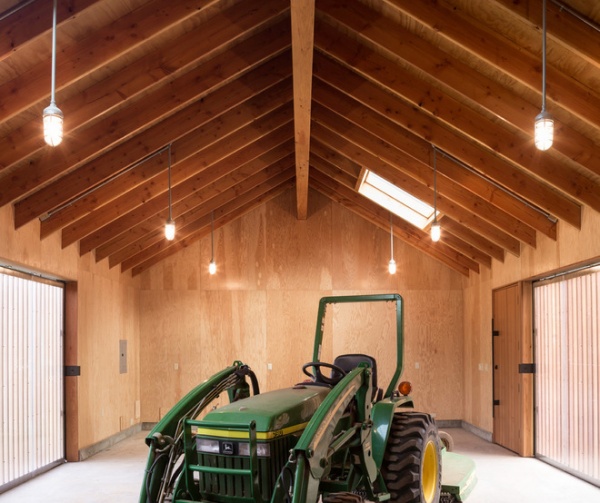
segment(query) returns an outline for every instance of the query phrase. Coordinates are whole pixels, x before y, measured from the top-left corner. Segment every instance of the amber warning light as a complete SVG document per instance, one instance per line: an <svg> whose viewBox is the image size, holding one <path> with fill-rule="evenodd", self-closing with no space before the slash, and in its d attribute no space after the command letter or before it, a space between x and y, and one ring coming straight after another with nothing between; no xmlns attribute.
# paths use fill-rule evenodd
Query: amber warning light
<svg viewBox="0 0 600 503"><path fill-rule="evenodd" d="M412 390L412 386L410 382L408 381L402 381L398 386L398 390L401 395L406 396L410 394Z"/></svg>

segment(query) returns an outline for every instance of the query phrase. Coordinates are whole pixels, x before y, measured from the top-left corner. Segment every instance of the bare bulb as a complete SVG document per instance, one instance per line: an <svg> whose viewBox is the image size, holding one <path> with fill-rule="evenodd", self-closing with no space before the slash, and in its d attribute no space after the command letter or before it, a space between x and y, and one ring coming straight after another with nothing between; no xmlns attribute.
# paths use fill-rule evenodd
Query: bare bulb
<svg viewBox="0 0 600 503"><path fill-rule="evenodd" d="M175 234L175 223L172 219L168 219L165 225L165 238L170 241L174 240Z"/></svg>
<svg viewBox="0 0 600 503"><path fill-rule="evenodd" d="M389 262L388 266L388 270L390 274L394 274L397 272L397 268L395 260L392 258Z"/></svg>
<svg viewBox="0 0 600 503"><path fill-rule="evenodd" d="M43 122L44 140L48 145L53 147L57 146L62 142L63 134L63 122L64 116L61 110L52 102L50 105L43 110Z"/></svg>
<svg viewBox="0 0 600 503"><path fill-rule="evenodd" d="M554 122L550 115L547 112L543 111L535 117L534 140L536 148L543 151L547 150L553 145Z"/></svg>
<svg viewBox="0 0 600 503"><path fill-rule="evenodd" d="M431 238L433 242L437 242L440 240L441 236L441 227L439 223L440 222L434 221L431 226L430 232L431 234Z"/></svg>
<svg viewBox="0 0 600 503"><path fill-rule="evenodd" d="M210 260L212 261L209 264L209 274L214 275L217 271L217 266L214 260Z"/></svg>

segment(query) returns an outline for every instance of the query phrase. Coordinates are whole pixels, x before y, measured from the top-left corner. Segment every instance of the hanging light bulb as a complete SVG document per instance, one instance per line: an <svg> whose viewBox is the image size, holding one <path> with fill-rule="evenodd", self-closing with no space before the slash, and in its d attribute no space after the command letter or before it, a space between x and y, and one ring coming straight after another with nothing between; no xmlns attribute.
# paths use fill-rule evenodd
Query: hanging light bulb
<svg viewBox="0 0 600 503"><path fill-rule="evenodd" d="M393 246L393 236L392 215L390 211L390 238L391 254L391 258L388 264L388 268L389 274L394 274L397 272L397 268L396 263L394 259Z"/></svg>
<svg viewBox="0 0 600 503"><path fill-rule="evenodd" d="M438 242L441 237L441 227L437 219L437 161L436 154L437 150L434 146L433 152L434 186L434 208L433 212L434 218L430 228L430 232L431 238L433 242Z"/></svg>
<svg viewBox="0 0 600 503"><path fill-rule="evenodd" d="M441 227L439 223L435 219L430 228L431 238L433 242L437 242L440 240L441 236Z"/></svg>
<svg viewBox="0 0 600 503"><path fill-rule="evenodd" d="M43 120L44 140L48 145L53 147L57 146L62 142L63 134L63 121L64 117L60 109L55 105L54 101L51 101L50 105L43 110Z"/></svg>
<svg viewBox="0 0 600 503"><path fill-rule="evenodd" d="M391 275L396 274L397 270L397 266L395 260L393 259L391 259L388 264L388 270Z"/></svg>
<svg viewBox="0 0 600 503"><path fill-rule="evenodd" d="M169 144L168 149L168 207L169 213L168 218L165 225L165 238L171 242L175 237L175 223L172 217L172 206L171 183L171 144Z"/></svg>
<svg viewBox="0 0 600 503"><path fill-rule="evenodd" d="M214 259L214 216L212 211L211 213L211 260L209 264L209 273L210 275L214 275L217 271L217 267L216 263Z"/></svg>
<svg viewBox="0 0 600 503"><path fill-rule="evenodd" d="M165 226L165 238L170 241L174 240L175 234L175 222L171 219L169 218L166 223Z"/></svg>
<svg viewBox="0 0 600 503"><path fill-rule="evenodd" d="M536 148L543 151L548 149L553 145L554 127L554 121L550 115L544 110L535 117L535 126L534 135Z"/></svg>
<svg viewBox="0 0 600 503"><path fill-rule="evenodd" d="M553 145L554 127L554 121L550 115L546 110L546 0L543 0L542 35L542 108L540 113L535 117L534 136L534 140L536 148L543 151L547 150Z"/></svg>
<svg viewBox="0 0 600 503"><path fill-rule="evenodd" d="M54 0L53 9L52 34L51 91L51 100L49 106L43 110L43 124L44 140L50 146L55 147L61 143L63 136L63 122L64 116L61 110L56 106L55 99L56 50L56 35L57 13L57 0Z"/></svg>

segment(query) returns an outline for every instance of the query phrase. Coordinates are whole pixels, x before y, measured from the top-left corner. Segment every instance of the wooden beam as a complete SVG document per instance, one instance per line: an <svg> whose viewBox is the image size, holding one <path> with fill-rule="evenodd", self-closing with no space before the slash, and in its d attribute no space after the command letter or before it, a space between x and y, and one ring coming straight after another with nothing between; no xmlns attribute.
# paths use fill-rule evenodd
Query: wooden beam
<svg viewBox="0 0 600 503"><path fill-rule="evenodd" d="M302 220L307 219L310 139L311 100L314 32L315 0L291 0L292 53L294 70L293 74L294 90L294 111L296 166L296 189L297 217Z"/></svg>
<svg viewBox="0 0 600 503"><path fill-rule="evenodd" d="M415 141L411 132L409 137L398 135L398 128L393 122L346 96L329 86L315 85L314 101L323 104L342 118L341 123L345 120L349 121L385 142L382 151L390 146L405 151L404 145L413 146ZM534 228L525 223L522 218L512 215L502 209L483 199L475 192L465 191L463 187L456 184L451 178L447 178L443 172L439 171L440 176L439 193L456 202L467 209L477 212L479 216L496 226L505 230L523 242L535 248L536 244L536 236ZM393 164L423 183L432 188L433 176L432 146L427 144L424 157L422 145L418 145L417 154L419 158L398 157L394 155L395 160ZM530 207L524 206L523 212L534 212ZM382 102L382 107L388 106L389 102ZM432 200L431 196L425 200ZM390 157L384 157L389 161ZM377 154L374 150L370 152Z"/></svg>
<svg viewBox="0 0 600 503"><path fill-rule="evenodd" d="M62 46L56 60L56 87L57 91L79 81L97 69L107 65L111 61L149 41L158 36L171 27L197 14L197 9L189 9L189 0L153 0L146 3L109 24L90 30L87 36L81 39L72 40L71 44ZM0 85L0 96L12 96L3 103L2 115L5 120L30 107L32 103L44 100L49 96L50 88L48 84L51 52L46 57L27 71ZM161 12L165 15L156 15Z"/></svg>
<svg viewBox="0 0 600 503"><path fill-rule="evenodd" d="M184 226L198 216L196 215L209 205L211 211L219 199L224 203L226 197L237 198L236 193L227 192L233 187L240 191L246 183L258 183L254 176L260 173L277 174L293 166L292 148L284 148L279 147L265 154L244 164L230 173L226 176L218 178L208 172L203 172L202 181L203 185L199 185L192 194L175 203L173 207L173 215L178 227ZM162 211L137 224L126 232L114 237L96 249L96 261L109 257L109 266L113 267L141 249L141 244L146 238L149 229L157 229L161 239L164 234L165 212ZM282 153L286 156L277 159Z"/></svg>
<svg viewBox="0 0 600 503"><path fill-rule="evenodd" d="M461 224L446 216L444 219L444 228L464 241L470 243L475 247L495 259L501 262L504 262L505 254L504 249L487 239L479 233L475 232Z"/></svg>
<svg viewBox="0 0 600 503"><path fill-rule="evenodd" d="M9 57L27 43L31 42L38 38L50 33L52 25L53 2L17 2L9 15L5 12L0 12L3 16L0 20L0 62ZM101 0L79 0L75 2L58 2L57 9L57 28L61 29L71 21L81 15L83 11Z"/></svg>
<svg viewBox="0 0 600 503"><path fill-rule="evenodd" d="M564 9L559 5L550 0L547 4L547 36L549 40L555 41L562 46L566 47L584 61L600 69L600 39L596 30ZM539 37L539 28L542 23L542 12L543 8L541 0L527 0L525 9L521 8L511 0L496 0L495 4L499 4L496 8L504 15L509 13L523 18L532 23L532 31L535 30L535 36ZM589 8L589 13L579 12L583 17L588 17L589 21L594 21L589 15L594 10ZM580 91L578 82L574 81L575 85L572 91L576 93ZM548 78L554 83L555 74L548 72ZM570 7L577 11L580 6L571 4ZM593 2L588 2L589 7L596 7ZM533 55L539 59L540 55ZM598 112L596 108L596 121ZM585 92L581 98L584 99ZM594 112L591 109L588 113ZM599 99L596 94L595 99ZM568 3L564 2L568 7Z"/></svg>
<svg viewBox="0 0 600 503"><path fill-rule="evenodd" d="M73 169L105 152L114 159L114 149L121 143L152 126L161 131L160 120L164 120L180 110L179 106L174 108L171 93L173 88L167 87L158 90L120 110L89 129L86 134L77 138L78 147L65 155L65 150L51 152L51 163L43 156L29 162L8 174L13 184L6 190L0 190L0 205L24 193L54 175L69 171L68 175L19 201L15 205L15 223L17 227L58 206L112 175L123 167L123 160L108 164L101 162L90 164L83 173ZM277 55L286 37L281 33L273 39L263 32L264 37L254 53L220 56L221 71L204 78L199 82L195 78L178 88L186 98L185 102L192 105L184 116L179 115L180 129L191 130L205 116L203 112L202 91L214 90L253 68L252 61L258 65ZM284 66L275 71L275 78L289 71L289 64L283 55L277 62ZM177 137L163 130L159 135L162 139L161 147ZM142 158L148 151L138 154L132 161ZM0 176L0 188L4 178ZM243 52L249 48L244 44ZM137 152L144 149L139 145ZM211 60L212 65L218 63Z"/></svg>
<svg viewBox="0 0 600 503"><path fill-rule="evenodd" d="M426 82L416 79L400 69L394 62L340 33L333 34L330 26L327 31L316 30L316 46L351 67L353 71L403 99L395 102L397 106L385 114L416 135L430 142L504 186L514 193L577 227L581 226L581 207L559 190L542 183L522 169L518 168L487 149L482 143L475 144L453 125L464 114L469 114L468 108L457 102L450 107L443 104L452 98L441 93ZM329 72L322 71L321 64L327 59L316 57L314 70L319 77L333 85L329 78ZM470 118L471 124L465 127L476 137L482 124L480 117L476 115ZM539 165L536 170L540 172L543 180L543 166ZM439 123L442 118L446 119L444 124ZM404 101L408 101L413 105L407 105ZM372 101L370 106L377 106Z"/></svg>
<svg viewBox="0 0 600 503"><path fill-rule="evenodd" d="M493 257L503 261L504 259L504 251L502 247L493 243L482 236L479 233L467 230L462 224L455 223L455 229L460 228L467 231L467 236L473 235L477 239L465 239L454 230L450 231L457 236L465 246L457 247L455 242L448 243L462 253L487 266L488 262L488 257ZM318 155L313 155L314 166L325 174L355 191L355 185L351 185L347 179L342 175L339 179L335 176L336 172L335 169L329 166L324 166L324 162ZM313 148L317 145L322 145L320 150L327 159L336 159L334 160L347 159L340 152L336 152L321 142L319 138L315 137L312 144ZM443 218L444 226L444 236L447 236L446 229L448 222L452 221L446 214ZM473 251L469 248L469 244L473 246L479 253ZM318 125L315 123L315 132L317 132ZM328 154L327 151L334 154ZM330 135L329 139L333 139Z"/></svg>
<svg viewBox="0 0 600 503"><path fill-rule="evenodd" d="M113 72L108 76L69 96L61 96L60 107L68 121L68 136L65 141L80 135L85 127L114 112L127 100L138 98L142 93L188 73L191 81L182 85L183 89L172 88L172 92L178 96L178 103L172 103L173 111L185 104L185 96L196 91L198 81L204 82L209 76L215 78L213 67L204 64L212 58L218 67L221 60L214 58L242 40L248 39L247 44L253 45L251 34L259 32L273 23L287 7L285 0L269 0L253 6L237 3L229 9L212 16L191 32L187 33L165 45L160 46ZM41 133L40 117L36 117L0 137L0 150L3 154L0 170L31 156L42 149L47 149Z"/></svg>
<svg viewBox="0 0 600 503"><path fill-rule="evenodd" d="M326 160L319 157L311 153L311 168L316 170L330 178L334 181L351 190L355 190L356 184L356 178ZM441 242L450 246L457 251L487 267L491 267L491 257L482 252L475 247L454 236L444 228L442 236ZM442 216L442 223L444 219Z"/></svg>
<svg viewBox="0 0 600 503"><path fill-rule="evenodd" d="M437 2L404 2L400 0L385 0L397 9L414 18L440 35L527 86L537 93L541 93L541 57L539 53L534 54L500 34L494 28L477 21L455 5L450 9ZM547 64L547 73L549 109L563 108L596 128L600 126L600 96L574 78ZM548 6L548 16L549 38L555 38L589 60L591 55L598 62L598 37L594 30L574 18L549 1ZM557 127L554 147L566 156L593 170L598 168L598 144L561 122ZM507 119L525 132L531 133L533 118L540 111L541 95L539 103L525 104L525 108L519 107L519 103L511 100L512 105L507 112ZM540 32L542 7L541 0L527 2L533 14L531 32L538 45L542 42ZM499 0L499 2L489 2L487 6L500 11L495 14L503 17L521 15L512 10L516 8L514 0ZM490 92L488 96L476 96L477 101L482 99L490 103L490 107L499 107L505 99ZM486 88L482 82L481 89Z"/></svg>
<svg viewBox="0 0 600 503"><path fill-rule="evenodd" d="M263 120L263 126L270 122L270 127L264 130L260 129L261 123L250 124L246 127L246 131L242 132L197 152L193 158L179 166L173 174L175 185L195 175L201 170L200 165L206 167L225 159L229 159L230 165L222 164L230 172L232 166L238 166L263 153L267 150L291 137L292 133L290 120L291 106L284 110L276 112ZM115 236L128 230L147 218L165 210L168 206L168 194L164 189L161 193L118 218L112 220L104 226L97 227L80 242L80 253L85 254ZM187 185L182 191L184 195L189 195L189 191L194 189L194 185ZM66 239L65 233L68 228L63 231L63 239ZM255 142L264 137L264 141ZM74 235L70 239L78 239ZM281 122L276 127L276 121ZM197 184L197 179L191 182ZM166 189L166 183L162 186Z"/></svg>
<svg viewBox="0 0 600 503"><path fill-rule="evenodd" d="M207 218L218 208L223 212L231 212L249 203L266 192L292 179L294 175L294 167L293 162L278 163L249 177L237 184L227 187L228 180L222 181L223 191L182 215L176 220L179 224L176 239L192 234L202 227ZM111 256L111 264L121 263L121 270L128 270L143 261L157 250L161 250L170 245L164 236L164 219L155 232L147 234L133 246L129 247L121 253Z"/></svg>
<svg viewBox="0 0 600 503"><path fill-rule="evenodd" d="M311 156L316 156L319 158L324 160L333 165L337 168L342 170L357 180L360 174L362 169L361 165L327 147L317 139L313 137L311 144Z"/></svg>
<svg viewBox="0 0 600 503"><path fill-rule="evenodd" d="M214 132L218 131L219 137L225 137L274 110L291 99L291 78L273 85L274 78L281 78L278 74L263 71L273 67L266 65L215 91L207 103L201 102L170 117L158 125L127 141L94 161L91 166L81 166L80 171L99 169L101 165L117 166L125 162L133 164L141 162L148 151L156 151L170 142L178 144L177 155L172 156L173 166L193 155L197 148L205 148L216 140ZM51 214L41 225L41 236L44 237L57 230L68 225L140 185L146 186L140 201L148 199L154 191L163 190L167 185L161 184L152 188L146 187L151 183L150 179L161 171L166 172L164 161L166 156L148 159L131 171L107 183L64 208ZM127 209L111 205L115 213L123 214L137 202L138 198L133 195L126 199ZM190 131L189 117L194 118L197 128Z"/></svg>
<svg viewBox="0 0 600 503"><path fill-rule="evenodd" d="M322 173L334 180L338 183L350 189L355 190L357 183L357 177L352 175L325 159L315 154L311 151L310 163L312 168L318 169Z"/></svg>
<svg viewBox="0 0 600 503"><path fill-rule="evenodd" d="M540 170L546 172L546 179L558 188L579 199L579 190L569 190L574 183L587 189L592 181L570 166L574 156L578 157L582 166L596 174L600 174L600 147L592 140L574 131L569 130L572 141L557 143L544 159L544 168L539 168L539 152L533 144L533 119L539 112L539 102L534 105L507 87L488 77L478 69L473 68L452 55L442 51L436 46L365 6L349 9L342 7L338 0L325 0L319 5L346 26L356 30L359 38L378 45L381 53L400 57L419 70L440 83L435 85L443 89L446 85L461 95L460 101L446 96L446 106L436 99L436 107L441 110L447 106L458 109L459 113L440 115L446 123L484 146L497 152L515 164L542 176ZM600 211L600 198L586 195L585 203ZM499 116L503 121L491 120L477 108ZM564 158L554 158L560 150ZM567 126L561 125L567 135ZM600 193L600 184L595 191Z"/></svg>
<svg viewBox="0 0 600 503"><path fill-rule="evenodd" d="M374 154L377 149L382 146L381 141L375 138L365 130L343 124L343 118L328 116L323 108L315 106L313 114L313 129L315 138L363 165L368 167L388 180L410 193L423 200L433 200L433 191L421 182L415 179L405 163L399 161L402 157L393 146L387 144L385 153ZM466 209L443 196L441 190L438 196L438 209L444 213L452 216L464 224L481 232L516 256L520 256L520 245L518 240L496 226L483 220L474 212ZM430 173L431 181L434 176ZM444 184L439 184L440 189Z"/></svg>
<svg viewBox="0 0 600 503"><path fill-rule="evenodd" d="M294 183L293 177L290 179L279 186L275 187L264 193L251 199L246 205L231 212L227 212L227 208L220 208L214 211L218 218L214 223L217 228L237 219L293 187ZM167 248L160 251L132 268L132 275L135 276L168 257L190 245L210 232L210 225L205 225L204 227L189 235L182 239L177 241ZM289 174L293 176L293 172Z"/></svg>

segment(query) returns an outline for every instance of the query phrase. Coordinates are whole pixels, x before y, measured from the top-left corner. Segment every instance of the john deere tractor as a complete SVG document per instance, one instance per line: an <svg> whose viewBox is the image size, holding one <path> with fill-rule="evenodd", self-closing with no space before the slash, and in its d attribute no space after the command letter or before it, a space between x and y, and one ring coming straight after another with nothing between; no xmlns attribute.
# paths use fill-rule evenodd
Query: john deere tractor
<svg viewBox="0 0 600 503"><path fill-rule="evenodd" d="M302 367L308 379L289 388L260 393L256 376L248 366L238 361L209 378L186 395L147 435L149 454L139 503L177 503L200 502L231 503L315 503L320 499L326 503L358 503L363 501L418 502L430 503L442 501L462 501L459 487L442 486L442 444L435 422L429 414L415 411L408 387L400 383L403 354L403 301L398 294L328 297L320 300L312 360ZM337 356L332 363L320 361L326 309L331 303L392 302L396 305L397 362L395 372L385 390L379 387L376 360L369 355L356 353ZM208 407L220 394L227 395L229 404L216 408Z"/></svg>

